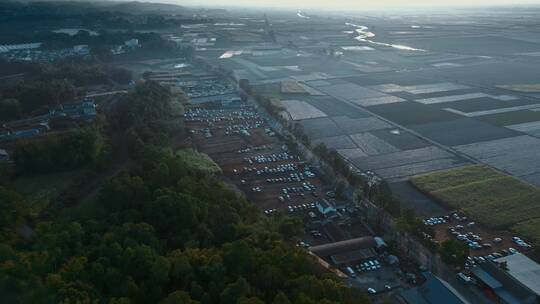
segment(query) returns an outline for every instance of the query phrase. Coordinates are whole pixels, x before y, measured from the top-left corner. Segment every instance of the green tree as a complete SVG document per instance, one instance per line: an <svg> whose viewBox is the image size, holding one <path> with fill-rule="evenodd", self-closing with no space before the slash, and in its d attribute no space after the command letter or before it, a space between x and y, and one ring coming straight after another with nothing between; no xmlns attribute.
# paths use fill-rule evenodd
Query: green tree
<svg viewBox="0 0 540 304"><path fill-rule="evenodd" d="M442 242L439 251L442 260L446 263L459 267L463 267L466 261L469 254L469 250L467 246L463 243L457 241L452 239Z"/></svg>
<svg viewBox="0 0 540 304"><path fill-rule="evenodd" d="M0 100L0 121L5 121L14 120L20 118L22 111L22 107L19 101L16 99L10 98L12 99L8 99Z"/></svg>
<svg viewBox="0 0 540 304"><path fill-rule="evenodd" d="M175 291L171 293L164 299L164 300L159 303L162 304L198 304L199 302L195 300L191 299L190 295L186 292L184 291Z"/></svg>
<svg viewBox="0 0 540 304"><path fill-rule="evenodd" d="M239 299L248 295L250 290L250 287L247 281L243 277L239 277L234 283L228 284L221 294L220 297L220 303L226 304L229 303L236 303Z"/></svg>
<svg viewBox="0 0 540 304"><path fill-rule="evenodd" d="M272 302L272 304L289 304L291 303L287 296L284 293L280 291L281 292L278 292Z"/></svg>

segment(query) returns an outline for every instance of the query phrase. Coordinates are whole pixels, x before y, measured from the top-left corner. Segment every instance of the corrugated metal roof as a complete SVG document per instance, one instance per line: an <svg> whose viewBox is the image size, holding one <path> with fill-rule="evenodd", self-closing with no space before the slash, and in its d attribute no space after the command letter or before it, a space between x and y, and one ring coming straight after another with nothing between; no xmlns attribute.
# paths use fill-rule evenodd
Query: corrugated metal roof
<svg viewBox="0 0 540 304"><path fill-rule="evenodd" d="M326 257L354 250L370 248L375 248L376 244L372 236L367 236L369 237L364 237L326 244L317 246L313 246L309 248L309 250L320 257Z"/></svg>
<svg viewBox="0 0 540 304"><path fill-rule="evenodd" d="M480 267L476 267L472 269L472 273L485 284L491 288L491 289L495 289L502 288L502 284L488 273L481 268Z"/></svg>
<svg viewBox="0 0 540 304"><path fill-rule="evenodd" d="M507 269L507 273L515 279L535 293L538 296L540 296L540 265L526 256L520 253L510 255L493 260L498 263L506 262Z"/></svg>

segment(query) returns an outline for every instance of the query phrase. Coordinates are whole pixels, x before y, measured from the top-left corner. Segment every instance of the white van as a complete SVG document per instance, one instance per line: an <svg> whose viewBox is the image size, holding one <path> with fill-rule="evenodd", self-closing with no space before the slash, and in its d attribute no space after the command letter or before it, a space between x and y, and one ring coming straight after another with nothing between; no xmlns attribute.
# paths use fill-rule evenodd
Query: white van
<svg viewBox="0 0 540 304"><path fill-rule="evenodd" d="M466 284L472 283L471 282L471 278L463 273L461 272L460 271L457 275L457 278L462 282Z"/></svg>

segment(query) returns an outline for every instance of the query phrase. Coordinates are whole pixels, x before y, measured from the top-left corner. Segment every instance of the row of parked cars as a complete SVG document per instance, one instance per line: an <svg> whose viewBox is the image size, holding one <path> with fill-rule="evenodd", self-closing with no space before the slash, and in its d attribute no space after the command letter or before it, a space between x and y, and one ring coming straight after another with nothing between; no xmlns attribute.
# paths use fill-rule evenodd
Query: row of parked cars
<svg viewBox="0 0 540 304"><path fill-rule="evenodd" d="M355 269L358 271L362 271L363 272L377 270L381 268L381 266L380 262L376 259L368 261L367 261L357 265L355 265Z"/></svg>
<svg viewBox="0 0 540 304"><path fill-rule="evenodd" d="M292 163L286 163L288 164L283 164L276 166L271 167L265 166L264 168L256 169L251 169L258 175L265 174L284 173L289 172L293 172L298 170L298 166L296 164ZM252 171L246 170L250 173Z"/></svg>
<svg viewBox="0 0 540 304"><path fill-rule="evenodd" d="M309 182L303 182L301 186L295 187L286 187L282 188L282 193L285 194L298 193L306 191L312 191L316 190L316 186Z"/></svg>
<svg viewBox="0 0 540 304"><path fill-rule="evenodd" d="M243 149L239 149L237 152L237 153L242 154L246 153L250 153L254 151L259 151L269 149L271 148L271 145L260 145L262 146L248 147Z"/></svg>
<svg viewBox="0 0 540 304"><path fill-rule="evenodd" d="M493 244L489 243L480 243L484 240L479 235L475 234L472 232L461 232L457 230L458 228L453 227L449 227L449 233L456 237L457 240L464 242L468 245L469 248L474 249L491 248ZM498 238L495 240L494 238L494 243L499 243L503 240Z"/></svg>
<svg viewBox="0 0 540 304"><path fill-rule="evenodd" d="M447 222L447 220L443 217L430 217L432 218L425 219L423 220L423 224L427 226L432 226L442 224Z"/></svg>
<svg viewBox="0 0 540 304"><path fill-rule="evenodd" d="M520 252L516 249L511 247L507 249L503 249L499 252L494 252L487 255L481 256L467 257L466 263L465 264L465 268L469 268L477 264L481 264L486 262L492 260L505 256L517 253Z"/></svg>
<svg viewBox="0 0 540 304"><path fill-rule="evenodd" d="M289 213L292 213L300 211L304 211L317 208L315 203L302 203L304 204L292 205L288 205L288 209Z"/></svg>
<svg viewBox="0 0 540 304"><path fill-rule="evenodd" d="M250 134L248 131L252 129L256 129L262 127L264 123L263 121L257 121L255 122L242 124L238 124L227 126L225 129L225 135L239 135L250 136Z"/></svg>
<svg viewBox="0 0 540 304"><path fill-rule="evenodd" d="M532 246L521 239L520 237L514 236L512 239L514 243L515 243L519 246L523 248L527 248L527 249L532 247Z"/></svg>
<svg viewBox="0 0 540 304"><path fill-rule="evenodd" d="M271 178L267 178L266 181L266 182L271 183L278 183L283 182L281 183L288 182L300 182L305 180L306 179L306 175L303 173L302 172L298 173L294 172L295 173L290 173L288 177Z"/></svg>
<svg viewBox="0 0 540 304"><path fill-rule="evenodd" d="M217 122L224 121L247 120L260 119L260 115L256 112L251 110L237 110L233 111L220 109L219 110L213 109L191 108L185 111L185 120L189 122Z"/></svg>
<svg viewBox="0 0 540 304"><path fill-rule="evenodd" d="M267 155L259 155L251 157L245 158L245 161L250 164L259 163L259 164L275 162L279 161L290 160L294 159L294 156L293 156L286 152L281 152L283 153L275 153Z"/></svg>

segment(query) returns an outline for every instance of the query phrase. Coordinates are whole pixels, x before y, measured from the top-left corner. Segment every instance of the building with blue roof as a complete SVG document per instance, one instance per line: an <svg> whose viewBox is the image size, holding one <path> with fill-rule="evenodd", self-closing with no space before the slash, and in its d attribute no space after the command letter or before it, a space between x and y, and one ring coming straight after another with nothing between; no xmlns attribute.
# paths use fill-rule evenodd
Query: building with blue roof
<svg viewBox="0 0 540 304"><path fill-rule="evenodd" d="M427 280L420 286L403 291L399 294L398 298L405 303L410 304L471 304L462 295L445 281L429 272L424 272L423 275Z"/></svg>

